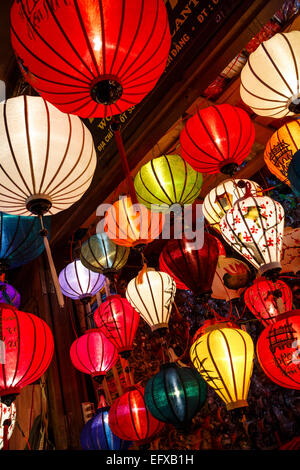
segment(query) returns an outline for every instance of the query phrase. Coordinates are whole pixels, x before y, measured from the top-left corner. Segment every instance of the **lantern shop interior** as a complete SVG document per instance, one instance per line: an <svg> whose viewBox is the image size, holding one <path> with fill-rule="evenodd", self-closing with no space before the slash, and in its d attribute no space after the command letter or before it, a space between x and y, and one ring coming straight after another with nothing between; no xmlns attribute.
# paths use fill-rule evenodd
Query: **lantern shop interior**
<svg viewBox="0 0 300 470"><path fill-rule="evenodd" d="M300 232L299 224L300 166L300 2L296 0L113 0L66 0L44 1L6 0L1 2L0 108L0 447L3 451L24 450L296 450L300 448Z"/></svg>

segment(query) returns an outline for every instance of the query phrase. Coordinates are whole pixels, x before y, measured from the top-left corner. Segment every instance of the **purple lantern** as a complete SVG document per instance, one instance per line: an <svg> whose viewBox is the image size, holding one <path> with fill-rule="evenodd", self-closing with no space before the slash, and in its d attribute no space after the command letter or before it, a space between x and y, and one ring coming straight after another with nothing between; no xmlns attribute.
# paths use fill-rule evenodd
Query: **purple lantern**
<svg viewBox="0 0 300 470"><path fill-rule="evenodd" d="M12 305L17 308L19 308L21 302L21 298L19 292L11 285L4 282L0 282L0 303L3 303Z"/></svg>
<svg viewBox="0 0 300 470"><path fill-rule="evenodd" d="M65 267L59 274L59 282L62 292L65 296L75 300L78 299L82 301L87 301L94 295L103 288L105 282L105 278L102 274L93 272L88 269L81 263L80 259L76 259Z"/></svg>

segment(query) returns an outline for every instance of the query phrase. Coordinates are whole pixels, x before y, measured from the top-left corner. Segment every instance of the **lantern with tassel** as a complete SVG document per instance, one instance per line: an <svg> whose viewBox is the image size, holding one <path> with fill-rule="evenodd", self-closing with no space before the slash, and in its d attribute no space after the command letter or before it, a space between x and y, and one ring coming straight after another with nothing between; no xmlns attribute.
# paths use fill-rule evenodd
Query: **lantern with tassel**
<svg viewBox="0 0 300 470"><path fill-rule="evenodd" d="M288 174L287 174L290 185L292 189L292 190L298 199L300 196L300 151L298 150L294 155L292 159L288 168Z"/></svg>
<svg viewBox="0 0 300 470"><path fill-rule="evenodd" d="M105 278L102 274L93 272L88 269L81 263L80 259L76 259L69 264L59 273L59 281L62 292L65 296L75 300L80 300L84 303L90 301L91 297L101 290L104 286L105 282Z"/></svg>
<svg viewBox="0 0 300 470"><path fill-rule="evenodd" d="M14 430L16 422L16 406L14 402L9 406L5 405L4 403L0 403L0 450L3 449L5 450L5 446L6 442L10 439Z"/></svg>
<svg viewBox="0 0 300 470"><path fill-rule="evenodd" d="M282 254L281 261L282 269L282 273L296 273L300 271L300 228L285 227L284 232L283 239Z"/></svg>
<svg viewBox="0 0 300 470"><path fill-rule="evenodd" d="M241 261L235 258L227 258L224 256L219 256L216 270L212 285L212 298L225 300L229 301L240 297L240 296L246 287L251 277L251 272L247 265Z"/></svg>
<svg viewBox="0 0 300 470"><path fill-rule="evenodd" d="M17 308L19 308L21 302L21 298L19 292L11 285L5 282L0 282L0 303L1 303L9 304Z"/></svg>

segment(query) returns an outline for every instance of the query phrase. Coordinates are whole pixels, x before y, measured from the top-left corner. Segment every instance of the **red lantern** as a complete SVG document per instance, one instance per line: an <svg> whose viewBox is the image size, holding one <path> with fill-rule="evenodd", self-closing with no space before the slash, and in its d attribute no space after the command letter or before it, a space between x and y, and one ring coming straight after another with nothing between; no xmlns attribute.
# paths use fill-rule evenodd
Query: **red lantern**
<svg viewBox="0 0 300 470"><path fill-rule="evenodd" d="M249 310L261 321L264 326L268 326L271 323L276 323L278 315L282 314L292 309L292 293L290 288L283 281L279 280L273 282L264 278L259 278L254 281L253 285L246 290L244 297L245 303Z"/></svg>
<svg viewBox="0 0 300 470"><path fill-rule="evenodd" d="M116 363L118 359L118 354L115 347L99 329L91 329L86 331L84 335L75 340L71 346L70 353L71 360L74 366L80 371L91 375L97 382L101 382L105 375Z"/></svg>
<svg viewBox="0 0 300 470"><path fill-rule="evenodd" d="M295 310L283 314L278 317L276 322L265 328L259 337L256 348L259 362L266 375L274 382L283 387L300 390L300 310Z"/></svg>
<svg viewBox="0 0 300 470"><path fill-rule="evenodd" d="M135 441L139 441L139 443L146 442L152 437L158 434L158 433L162 428L162 423L152 416L146 407L144 396L144 388L137 386L128 387L125 393L114 401L109 413L109 425L113 433L120 438L124 440Z"/></svg>
<svg viewBox="0 0 300 470"><path fill-rule="evenodd" d="M209 319L205 320L205 321L202 326L198 329L194 335L192 340L192 344L193 344L202 336L206 333L208 333L210 330L215 329L215 325L217 325L221 327L234 328L235 328L239 329L240 327L229 319L223 318L219 315L218 318Z"/></svg>
<svg viewBox="0 0 300 470"><path fill-rule="evenodd" d="M163 0L114 0L113 7L111 0L78 0L70 2L28 2L16 0L11 8L11 34L12 44L20 67L26 80L48 101L65 113L76 114L84 118L103 117L120 114L130 107L137 104L153 89L164 70L168 56L171 42L167 12Z"/></svg>
<svg viewBox="0 0 300 470"><path fill-rule="evenodd" d="M96 324L106 336L115 346L122 357L128 358L133 347L133 343L137 329L139 324L140 316L127 300L119 295L113 295L108 297L106 301L95 311L94 320Z"/></svg>
<svg viewBox="0 0 300 470"><path fill-rule="evenodd" d="M180 136L181 151L181 155L195 170L205 173L217 173L221 171L222 173L232 175L236 169L249 154L255 139L255 131L254 126L247 113L240 108L226 104L221 104L200 110L192 117L188 120Z"/></svg>
<svg viewBox="0 0 300 470"><path fill-rule="evenodd" d="M189 288L182 282L181 282L179 278L175 276L175 275L173 272L171 273L163 257L163 253L161 253L159 259L159 270L168 274L173 278L176 284L176 288L178 289L185 290L189 290Z"/></svg>
<svg viewBox="0 0 300 470"><path fill-rule="evenodd" d="M210 294L212 284L216 269L219 252L218 245L215 237L205 232L204 237L204 242L202 248L197 249L197 244L193 241L189 241L185 238L180 239L170 240L165 245L161 254L160 259L164 266L166 272L176 280L177 278L182 283L186 285L188 289L193 291L195 295L206 295Z"/></svg>
<svg viewBox="0 0 300 470"><path fill-rule="evenodd" d="M1 401L9 406L11 403L20 392L23 387L36 381L45 373L52 359L54 348L54 343L52 333L47 324L40 318L32 314L19 311L15 308L6 304L0 304L0 351L1 355L0 380L0 391Z"/></svg>

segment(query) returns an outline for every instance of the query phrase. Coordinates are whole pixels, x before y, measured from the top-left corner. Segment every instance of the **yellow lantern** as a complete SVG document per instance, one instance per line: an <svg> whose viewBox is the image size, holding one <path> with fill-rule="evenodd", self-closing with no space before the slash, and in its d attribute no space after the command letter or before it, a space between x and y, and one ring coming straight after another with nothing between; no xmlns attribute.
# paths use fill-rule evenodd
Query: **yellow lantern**
<svg viewBox="0 0 300 470"><path fill-rule="evenodd" d="M267 144L264 154L264 159L267 166L271 173L275 175L279 180L283 181L287 184L290 185L288 178L288 168L293 156L300 148L300 123L296 120L285 124L281 127L272 135Z"/></svg>
<svg viewBox="0 0 300 470"><path fill-rule="evenodd" d="M190 356L194 366L202 376L207 383L213 388L226 404L227 410L248 406L247 399L253 367L254 351L254 344L249 334L242 330L237 328L230 328L216 324L217 325L208 326L204 335L198 338L193 344L190 350Z"/></svg>

